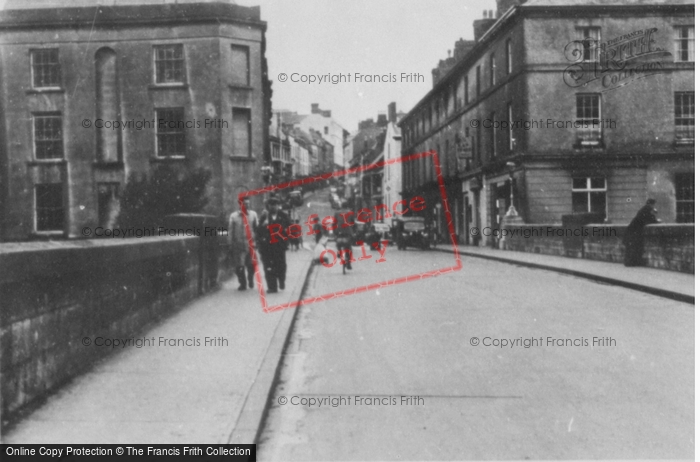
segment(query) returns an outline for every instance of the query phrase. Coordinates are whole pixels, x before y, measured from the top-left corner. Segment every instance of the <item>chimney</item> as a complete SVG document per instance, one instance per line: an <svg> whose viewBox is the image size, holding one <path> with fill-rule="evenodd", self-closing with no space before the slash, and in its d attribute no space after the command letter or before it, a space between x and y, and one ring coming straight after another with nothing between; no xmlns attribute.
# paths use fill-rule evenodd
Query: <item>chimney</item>
<svg viewBox="0 0 700 462"><path fill-rule="evenodd" d="M463 57L467 55L472 48L474 47L475 43L474 41L467 41L462 38L461 37L459 41L455 42L454 57L456 61L460 61Z"/></svg>
<svg viewBox="0 0 700 462"><path fill-rule="evenodd" d="M311 113L314 114L318 113L319 111L319 104L317 103L312 103L311 106Z"/></svg>
<svg viewBox="0 0 700 462"><path fill-rule="evenodd" d="M473 22L474 36L475 41L478 41L484 34L496 21L493 17L489 18L487 17L488 13L485 9L483 12L484 18L482 19L476 20ZM491 16L493 16L493 12L491 10Z"/></svg>
<svg viewBox="0 0 700 462"><path fill-rule="evenodd" d="M321 111L320 111L323 117L327 117L330 118L331 116L331 110L323 110Z"/></svg>
<svg viewBox="0 0 700 462"><path fill-rule="evenodd" d="M395 123L397 122L396 109L396 104L395 102L391 102L388 106L388 116L389 122Z"/></svg>
<svg viewBox="0 0 700 462"><path fill-rule="evenodd" d="M514 6L518 6L525 2L518 0L496 0L497 9L496 10L496 17L500 18L504 13Z"/></svg>
<svg viewBox="0 0 700 462"><path fill-rule="evenodd" d="M384 127L386 126L388 122L387 118L387 114L381 113L379 113L377 117L377 125L380 127Z"/></svg>

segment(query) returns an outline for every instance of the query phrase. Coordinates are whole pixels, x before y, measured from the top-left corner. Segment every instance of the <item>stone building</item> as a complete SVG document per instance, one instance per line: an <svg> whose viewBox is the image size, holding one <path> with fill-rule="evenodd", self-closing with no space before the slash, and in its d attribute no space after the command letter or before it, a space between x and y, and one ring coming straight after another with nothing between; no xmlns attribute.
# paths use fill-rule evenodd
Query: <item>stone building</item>
<svg viewBox="0 0 700 462"><path fill-rule="evenodd" d="M33 2L10 1L0 15L0 240L16 240L46 237L80 237L83 227L113 226L120 194L131 175L149 175L160 165L170 165L182 174L200 167L212 172L207 192L209 203L206 212L221 216L237 208L237 193L262 186L261 167L271 154L268 139L271 85L267 77L265 23L260 20L260 7L244 7L230 3L188 2L117 2L111 7L80 0L70 7L25 8Z"/></svg>
<svg viewBox="0 0 700 462"><path fill-rule="evenodd" d="M453 54L433 71L434 87L401 121L404 155L431 150L437 151L447 188L448 202L461 243L488 245L495 243L468 232L469 228L500 227L511 205L526 223L561 223L563 214L594 212L601 221L626 225L650 196L656 199L660 218L666 222L694 222L694 3L688 0L629 1L498 0L496 14L484 12L484 18L474 22L474 41L458 41ZM434 170L427 159L404 165L403 195L424 194L430 203L429 212L442 223L443 238L447 234Z"/></svg>
<svg viewBox="0 0 700 462"><path fill-rule="evenodd" d="M275 111L275 113L280 115L282 124L286 126L296 127L310 134L315 133L326 141L332 148L332 156L328 162L321 159L322 163L318 167L318 172L328 172L341 169L343 168L343 149L348 133L332 116L331 110L322 110L317 103L312 103L310 114L299 114L295 112L284 110ZM319 144L323 146L321 150L325 153L328 149L325 142Z"/></svg>

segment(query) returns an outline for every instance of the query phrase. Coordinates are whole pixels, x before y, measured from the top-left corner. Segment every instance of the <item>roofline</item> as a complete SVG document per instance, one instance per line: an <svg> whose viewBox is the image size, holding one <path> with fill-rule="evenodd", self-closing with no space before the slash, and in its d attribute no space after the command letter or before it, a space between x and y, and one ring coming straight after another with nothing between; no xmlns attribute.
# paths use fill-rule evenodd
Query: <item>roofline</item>
<svg viewBox="0 0 700 462"><path fill-rule="evenodd" d="M398 123L399 127L419 110L434 95L445 88L453 75L461 72L481 56L481 52L506 25L527 16L544 13L548 16L558 14L573 15L592 8L597 12L603 10L604 13L609 13L614 10L665 10L670 9L682 14L686 10L694 11L695 5L686 3L666 4L651 4L641 5L637 4L623 5L557 5L553 6L535 5L526 3L521 5L515 5L510 8L476 41L476 45L458 62L452 67L430 91L413 106Z"/></svg>
<svg viewBox="0 0 700 462"><path fill-rule="evenodd" d="M238 23L256 26L266 30L268 24L260 19L260 6L247 7L239 5L222 3L183 3L177 4L122 5L114 6L101 5L82 7L21 9L0 10L0 30L63 28L68 27L112 28L140 26L158 26L172 24L229 23Z"/></svg>

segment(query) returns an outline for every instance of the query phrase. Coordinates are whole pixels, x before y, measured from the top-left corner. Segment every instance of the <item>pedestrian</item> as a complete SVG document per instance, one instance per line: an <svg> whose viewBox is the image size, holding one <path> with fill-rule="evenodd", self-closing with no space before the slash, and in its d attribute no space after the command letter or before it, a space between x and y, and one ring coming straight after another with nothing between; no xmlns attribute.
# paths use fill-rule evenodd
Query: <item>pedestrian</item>
<svg viewBox="0 0 700 462"><path fill-rule="evenodd" d="M660 221L656 216L657 211L654 206L656 202L654 199L648 199L645 205L641 208L628 226L624 238L625 251L624 266L644 266L645 263L643 258L644 248L644 227L649 224L657 223Z"/></svg>
<svg viewBox="0 0 700 462"><path fill-rule="evenodd" d="M298 237L289 237L290 244L290 248L291 250L296 251L300 250L302 243L302 237L300 236ZM293 219L295 220L292 220L294 224L299 224L299 220L297 219Z"/></svg>
<svg viewBox="0 0 700 462"><path fill-rule="evenodd" d="M258 226L258 217L256 212L250 208L250 199L244 198L242 202L243 209L237 211L232 213L229 218L228 231L228 237L230 253L239 283L238 291L246 290L246 269L247 271L247 283L250 288L254 288L254 269L250 251L249 250L247 234L245 227L243 212L247 213L248 224L253 235ZM238 206L241 207L240 201Z"/></svg>
<svg viewBox="0 0 700 462"><path fill-rule="evenodd" d="M281 230L286 231L291 223L287 214L280 210L280 201L275 197L271 197L267 202L267 209L261 213L257 230L258 246L264 268L266 281L267 281L267 293L276 293L278 289L285 290L286 269L287 271L286 258L286 252L288 245L288 239L281 239L278 234L273 238L270 227L272 225L279 225ZM278 229L276 226L272 226L273 230Z"/></svg>
<svg viewBox="0 0 700 462"><path fill-rule="evenodd" d="M337 224L338 224L335 230L337 253L338 257L343 264L345 269L352 270L351 262L353 261L352 250L352 245L355 238L356 224L354 220L350 219L346 224L350 226L344 226L347 220L343 218L343 215L348 216L348 213L342 214L339 210L334 217Z"/></svg>

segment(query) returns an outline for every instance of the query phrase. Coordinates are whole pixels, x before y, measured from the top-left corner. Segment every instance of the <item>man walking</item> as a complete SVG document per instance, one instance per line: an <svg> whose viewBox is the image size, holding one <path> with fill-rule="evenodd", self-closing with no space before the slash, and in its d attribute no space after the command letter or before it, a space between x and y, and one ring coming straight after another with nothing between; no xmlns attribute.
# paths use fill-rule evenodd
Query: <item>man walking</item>
<svg viewBox="0 0 700 462"><path fill-rule="evenodd" d="M287 214L280 210L280 201L275 197L271 197L267 203L267 210L263 211L260 217L257 234L258 238L258 244L265 272L265 276L268 288L267 293L276 293L278 289L285 290L286 269L287 271L286 258L286 252L288 245L288 237L281 238L279 234L272 235L272 231L281 230L285 234L291 222Z"/></svg>
<svg viewBox="0 0 700 462"><path fill-rule="evenodd" d="M242 202L244 208L235 212L230 215L228 227L229 231L229 245L239 283L239 291L246 290L246 268L247 270L247 283L250 288L254 288L254 269L249 248L243 213L247 213L248 224L253 235L258 226L258 218L257 213L249 208L250 202L249 198L244 198ZM239 202L239 208L242 203Z"/></svg>

